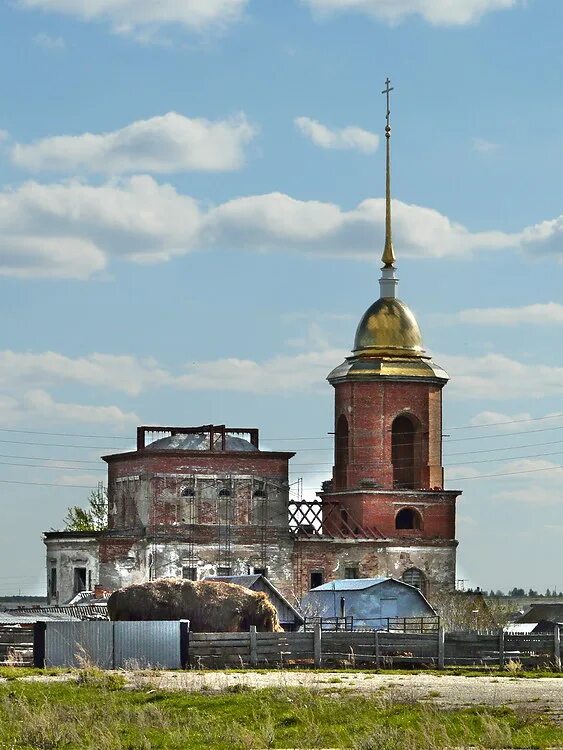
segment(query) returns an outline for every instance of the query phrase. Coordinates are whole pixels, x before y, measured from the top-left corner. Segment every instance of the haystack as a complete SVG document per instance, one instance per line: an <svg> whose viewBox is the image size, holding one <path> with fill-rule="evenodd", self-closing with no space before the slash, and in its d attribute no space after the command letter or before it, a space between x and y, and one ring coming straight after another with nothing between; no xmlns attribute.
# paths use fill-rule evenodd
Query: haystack
<svg viewBox="0 0 563 750"><path fill-rule="evenodd" d="M280 626L276 609L263 592L255 592L236 584L219 581L191 581L180 579L159 579L145 583L134 585L115 591L108 599L108 613L111 620L145 621L186 619L190 621L190 630L197 632L232 632L247 631L253 624L260 632L280 632L284 629Z"/></svg>

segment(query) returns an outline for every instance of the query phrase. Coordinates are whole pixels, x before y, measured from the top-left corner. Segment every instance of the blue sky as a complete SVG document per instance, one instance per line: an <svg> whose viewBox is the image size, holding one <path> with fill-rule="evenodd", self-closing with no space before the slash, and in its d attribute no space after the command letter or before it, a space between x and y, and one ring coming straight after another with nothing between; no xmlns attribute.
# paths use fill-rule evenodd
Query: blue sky
<svg viewBox="0 0 563 750"><path fill-rule="evenodd" d="M350 349L357 320L378 293L378 259L382 248L384 99L380 94L386 75L392 78L394 228L401 296L417 314L427 348L453 378L445 391L447 486L464 489L459 508L459 576L485 588L563 588L561 571L563 459L563 356L558 343L563 327L563 193L560 175L563 153L563 61L559 50L563 6L554 0L451 0L368 0L130 0L14 0L0 5L0 305L3 339L0 349L0 477L4 500L1 593L43 590L43 530L60 526L67 505L82 501L103 474L100 453L130 447L137 423L259 425L266 447L298 449L292 478L302 477L309 496L331 470L332 389L323 379Z"/></svg>

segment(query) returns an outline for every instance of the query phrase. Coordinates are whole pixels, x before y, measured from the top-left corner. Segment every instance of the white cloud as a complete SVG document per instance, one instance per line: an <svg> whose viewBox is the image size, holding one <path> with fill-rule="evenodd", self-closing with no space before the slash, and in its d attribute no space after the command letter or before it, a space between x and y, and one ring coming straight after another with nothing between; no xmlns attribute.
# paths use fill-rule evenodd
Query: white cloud
<svg viewBox="0 0 563 750"><path fill-rule="evenodd" d="M356 126L348 126L341 129L332 129L315 120L305 117L297 117L294 122L299 131L316 145L324 149L355 150L365 153L371 153L377 150L379 143L378 135Z"/></svg>
<svg viewBox="0 0 563 750"><path fill-rule="evenodd" d="M45 421L64 421L76 423L102 424L120 427L131 425L138 425L140 421L138 416L133 412L125 412L117 406L86 405L56 402L50 394L40 388L26 392L22 400L22 406L28 418L39 418Z"/></svg>
<svg viewBox="0 0 563 750"><path fill-rule="evenodd" d="M447 391L458 398L469 399L475 398L491 400L503 400L521 398L531 399L563 394L563 367L543 364L538 362L520 362L498 353L490 353L485 355L474 357L459 355L436 355L436 360L445 367L452 379Z"/></svg>
<svg viewBox="0 0 563 750"><path fill-rule="evenodd" d="M316 201L299 201L279 192L231 200L208 212L204 227L204 240L206 245L218 245L258 251L292 251L362 260L378 259L378 251L383 242L385 221L385 199L367 199L350 211L344 211L338 205ZM517 243L517 236L495 231L473 233L434 210L394 200L394 237L403 257L412 256L425 257L466 256L480 249L497 249L511 247Z"/></svg>
<svg viewBox="0 0 563 750"><path fill-rule="evenodd" d="M518 0L301 0L319 14L331 14L336 12L353 11L361 13L373 18L393 24L401 21L412 15L419 15L432 25L462 25L478 21L485 14L493 11L510 9L518 5Z"/></svg>
<svg viewBox="0 0 563 750"><path fill-rule="evenodd" d="M22 277L86 278L104 269L109 255L125 257L137 261L162 261L193 248L201 220L200 210L193 199L180 195L170 186L157 184L151 177L141 176L96 187L73 181L45 185L34 182L26 182L18 188L0 193L0 274Z"/></svg>
<svg viewBox="0 0 563 750"><path fill-rule="evenodd" d="M463 310L450 317L461 322L472 324L494 326L546 325L554 324L563 325L563 305L555 302L539 303L520 307L488 308L478 308Z"/></svg>
<svg viewBox="0 0 563 750"><path fill-rule="evenodd" d="M104 269L110 256L141 262L165 261L176 255L217 247L234 250L293 252L372 261L377 258L384 234L385 206L383 199L369 199L347 212L334 204L315 201L300 201L279 193L238 198L204 211L193 198L178 193L173 186L157 183L151 176L141 175L93 186L74 180L61 183L43 184L31 181L0 193L0 274L23 277L42 276L86 278ZM495 231L473 233L434 210L394 201L394 224L395 238L403 256L436 257L469 255L474 251L515 246L518 236Z"/></svg>
<svg viewBox="0 0 563 750"><path fill-rule="evenodd" d="M477 137L472 139L473 148L476 152L485 154L494 152L498 150L499 144Z"/></svg>
<svg viewBox="0 0 563 750"><path fill-rule="evenodd" d="M46 170L68 172L119 174L132 172L169 173L187 171L224 171L239 169L245 161L244 148L252 139L257 132L243 114L225 120L211 121L201 118L189 118L174 112L170 112L164 115L137 121L119 130L100 134L86 133L74 136L68 135L48 137L29 144L16 144L11 148L12 161L19 166L30 171Z"/></svg>
<svg viewBox="0 0 563 750"><path fill-rule="evenodd" d="M553 219L544 221L532 226L525 228L521 234L521 246L531 255L543 256L548 255L559 256L559 261L563 261L563 214Z"/></svg>
<svg viewBox="0 0 563 750"><path fill-rule="evenodd" d="M175 377L173 382L180 388L191 390L219 390L252 393L274 393L300 391L326 390L325 380L330 370L344 358L345 353L339 350L323 349L323 350L294 355L279 355L263 361L245 360L230 358L200 362L188 365L185 374Z"/></svg>
<svg viewBox="0 0 563 750"><path fill-rule="evenodd" d="M166 25L180 26L187 30L201 32L211 28L223 27L239 19L249 0L19 0L19 5L24 8L53 12L69 15L84 21L104 21L110 24L114 32L128 34L144 35L151 30Z"/></svg>
<svg viewBox="0 0 563 750"><path fill-rule="evenodd" d="M0 351L0 385L4 391L15 388L38 388L66 383L77 383L91 387L98 387L115 390L134 396L148 387L156 387L169 383L170 375L153 360L141 360L130 355L114 355L95 353L82 357L72 358L56 352L32 353L22 353L9 351Z"/></svg>
<svg viewBox="0 0 563 750"><path fill-rule="evenodd" d="M521 430L521 424L516 428L514 423L522 423L534 425L530 414L526 412L510 415L494 411L483 411L472 417L469 424L475 427L484 426L493 426L497 427L499 431L506 429L514 430L515 429Z"/></svg>
<svg viewBox="0 0 563 750"><path fill-rule="evenodd" d="M65 40L60 36L52 36L44 32L40 32L31 37L34 44L46 50L51 51L63 50L66 46Z"/></svg>

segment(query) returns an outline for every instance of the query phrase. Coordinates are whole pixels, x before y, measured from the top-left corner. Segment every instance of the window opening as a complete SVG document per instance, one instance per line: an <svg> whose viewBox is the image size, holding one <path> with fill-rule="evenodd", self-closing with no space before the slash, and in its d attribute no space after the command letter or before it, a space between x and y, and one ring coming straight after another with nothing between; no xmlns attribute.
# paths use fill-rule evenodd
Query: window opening
<svg viewBox="0 0 563 750"><path fill-rule="evenodd" d="M402 508L397 514L395 521L395 525L396 529L401 530L409 529L414 530L420 530L422 526L420 513L416 510L411 508Z"/></svg>
<svg viewBox="0 0 563 750"><path fill-rule="evenodd" d="M56 597L57 593L57 571L56 567L51 567L50 569L49 588L49 592L51 597Z"/></svg>
<svg viewBox="0 0 563 750"><path fill-rule="evenodd" d="M425 588L425 577L423 573L420 569L414 568L410 568L405 571L402 577L403 582L411 585L417 588L423 592Z"/></svg>
<svg viewBox="0 0 563 750"><path fill-rule="evenodd" d="M87 569L83 567L75 567L74 570L74 582L73 591L74 595L75 595L86 590L86 583Z"/></svg>
<svg viewBox="0 0 563 750"><path fill-rule="evenodd" d="M405 415L401 415L394 420L392 426L392 449L393 483L396 488L414 489L420 481L420 463L418 455L417 434L417 429L411 418Z"/></svg>
<svg viewBox="0 0 563 750"><path fill-rule="evenodd" d="M310 588L312 589L317 587L323 585L324 581L324 575L323 571L311 571L310 576Z"/></svg>
<svg viewBox="0 0 563 750"><path fill-rule="evenodd" d="M359 578L359 570L357 566L351 566L349 567L345 567L344 572L344 578L347 579L355 579Z"/></svg>
<svg viewBox="0 0 563 750"><path fill-rule="evenodd" d="M219 566L217 569L217 576L225 577L226 576L231 576L231 568L226 566Z"/></svg>
<svg viewBox="0 0 563 750"><path fill-rule="evenodd" d="M349 428L347 419L344 415L340 415L337 422L335 440L335 480L337 488L344 488L347 484L347 476L349 457Z"/></svg>
<svg viewBox="0 0 563 750"><path fill-rule="evenodd" d="M182 497L194 497L195 493L195 492L194 488L190 487L183 487L180 493Z"/></svg>
<svg viewBox="0 0 563 750"><path fill-rule="evenodd" d="M253 570L253 574L257 575L261 575L265 577L266 579L268 576L268 569L263 567L254 567Z"/></svg>

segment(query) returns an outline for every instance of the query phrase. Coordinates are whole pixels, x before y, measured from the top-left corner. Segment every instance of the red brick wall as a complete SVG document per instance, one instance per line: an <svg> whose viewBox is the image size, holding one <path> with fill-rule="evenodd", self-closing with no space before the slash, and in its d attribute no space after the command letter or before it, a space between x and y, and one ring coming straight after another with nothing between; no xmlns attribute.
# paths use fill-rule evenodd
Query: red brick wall
<svg viewBox="0 0 563 750"><path fill-rule="evenodd" d="M360 528L359 535L364 530L384 538L430 538L455 539L455 503L459 492L410 492L398 490L394 492L377 493L378 491L349 493L324 493L323 497L327 505L323 528L325 533L338 535L347 534L346 526L354 528L355 524ZM396 529L396 515L403 508L412 508L418 512L422 520L421 529ZM342 515L343 510L348 514L345 525Z"/></svg>
<svg viewBox="0 0 563 750"><path fill-rule="evenodd" d="M368 382L344 382L335 384L335 431L341 414L347 418L349 429L349 457L347 470L343 472L339 466L335 466L334 477L343 475L347 478L341 488L355 488L361 480L372 480L385 489L393 489L393 476L391 430L394 419L401 414L412 416L418 422L417 443L420 447L420 474L419 489L442 488L441 445L441 386L433 383L409 382L396 382L379 380Z"/></svg>

